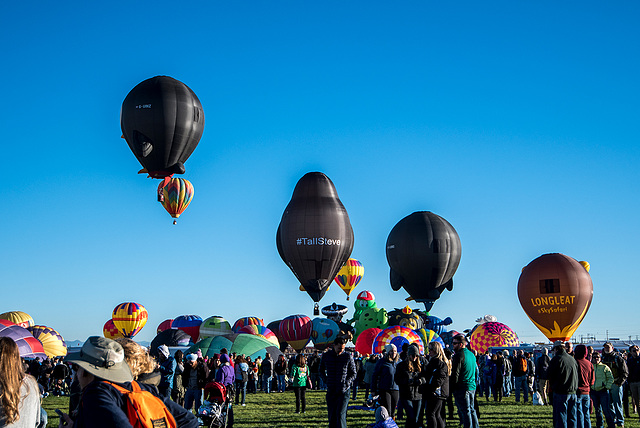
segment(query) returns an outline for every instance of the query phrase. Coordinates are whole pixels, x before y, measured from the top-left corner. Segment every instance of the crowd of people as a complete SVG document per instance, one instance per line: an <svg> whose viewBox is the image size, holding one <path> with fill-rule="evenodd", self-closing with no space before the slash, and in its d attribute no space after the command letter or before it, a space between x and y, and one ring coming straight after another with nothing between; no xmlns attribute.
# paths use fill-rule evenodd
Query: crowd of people
<svg viewBox="0 0 640 428"><path fill-rule="evenodd" d="M390 343L382 354L361 356L346 349L347 338L340 336L323 352L280 354L274 359L267 353L264 359L232 354L225 348L211 358L203 357L201 352L185 354L178 350L172 355L166 344L157 348L153 358L148 349L129 339L112 340L101 337L90 337L79 352L61 358L25 360L20 358L17 345L11 338L0 337L0 427L45 427L48 416L41 406L41 399L49 394L70 396L68 411L61 414L60 427L128 427L132 425L127 407L133 392L145 392L157 400L171 426L197 427L200 423L195 415L207 396L207 386L215 382L226 387L227 399L245 407L247 394L294 392L296 413L306 413L306 389L325 390L329 427L345 427L349 400L356 401L360 391L364 406L377 409L375 428L393 428L403 420L407 428L444 428L446 419L456 418L463 427L479 427L479 402L486 400L498 402L513 394L517 403L553 405L553 427L591 427L591 414L595 414L597 428L623 426L625 417L638 410L640 395L640 353L637 345L618 353L609 342L605 344L600 352L589 346L557 342L550 352L544 347L537 356L519 349L511 355L507 349L478 355L467 347L467 338L461 334L453 337L452 346L444 348L437 342L430 342L422 354L417 344L405 343L400 351ZM233 426L233 410L230 406L228 425Z"/></svg>

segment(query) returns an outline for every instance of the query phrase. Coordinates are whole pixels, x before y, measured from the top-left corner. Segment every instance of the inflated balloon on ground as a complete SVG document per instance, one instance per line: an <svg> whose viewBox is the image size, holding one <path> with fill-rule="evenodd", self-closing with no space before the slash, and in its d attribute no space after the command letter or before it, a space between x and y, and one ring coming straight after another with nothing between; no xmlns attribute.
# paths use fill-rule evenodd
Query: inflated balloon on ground
<svg viewBox="0 0 640 428"><path fill-rule="evenodd" d="M0 314L0 319L4 319L12 322L24 328L31 327L35 325L33 318L28 314L24 312L20 311L11 311Z"/></svg>
<svg viewBox="0 0 640 428"><path fill-rule="evenodd" d="M220 316L211 316L203 321L199 328L200 339L233 333L232 329L229 322L224 318Z"/></svg>
<svg viewBox="0 0 640 428"><path fill-rule="evenodd" d="M174 319L172 324L172 328L182 330L190 336L193 343L197 343L199 336L199 330L201 325L203 321L200 316L196 315L188 314L190 315L182 315Z"/></svg>
<svg viewBox="0 0 640 428"><path fill-rule="evenodd" d="M391 344L395 345L399 353L402 349L402 345L406 343L410 344L414 343L418 345L420 354L424 354L424 348L421 337L414 331L408 328L400 326L393 326L385 328L375 338L372 345L373 353L383 353L386 345Z"/></svg>
<svg viewBox="0 0 640 428"><path fill-rule="evenodd" d="M44 351L42 343L37 339L25 328L5 319L0 319L0 337L9 337L17 344L20 356L24 358L34 358L38 357L42 359L48 357Z"/></svg>
<svg viewBox="0 0 640 428"><path fill-rule="evenodd" d="M283 319L280 323L279 330L282 337L294 350L299 351L305 347L311 338L312 326L312 321L307 315L293 315Z"/></svg>
<svg viewBox="0 0 640 428"><path fill-rule="evenodd" d="M485 353L491 347L497 346L512 347L517 347L520 343L516 333L506 325L498 322L488 322L477 325L470 337L469 347L481 354Z"/></svg>
<svg viewBox="0 0 640 428"><path fill-rule="evenodd" d="M45 354L49 357L67 356L67 346L62 336L55 329L45 326L40 326L36 325L28 328L32 335L42 343Z"/></svg>

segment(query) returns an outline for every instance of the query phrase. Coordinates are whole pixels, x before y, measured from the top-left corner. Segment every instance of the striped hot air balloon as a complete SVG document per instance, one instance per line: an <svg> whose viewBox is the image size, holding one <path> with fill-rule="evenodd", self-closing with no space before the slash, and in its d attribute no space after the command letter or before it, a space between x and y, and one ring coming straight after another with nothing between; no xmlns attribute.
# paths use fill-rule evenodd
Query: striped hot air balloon
<svg viewBox="0 0 640 428"><path fill-rule="evenodd" d="M305 348L311 337L312 329L312 321L307 315L293 315L288 317L287 317L280 322L279 331L283 338L291 347L297 351L299 351Z"/></svg>
<svg viewBox="0 0 640 428"><path fill-rule="evenodd" d="M261 318L255 317L242 317L244 318L239 318L234 324L232 328L232 329L234 333L238 333L240 329L247 325L257 325L264 326L264 322Z"/></svg>
<svg viewBox="0 0 640 428"><path fill-rule="evenodd" d="M12 322L24 328L31 327L35 325L33 318L28 314L24 312L20 311L11 311L0 314L0 319L4 319Z"/></svg>
<svg viewBox="0 0 640 428"><path fill-rule="evenodd" d="M35 338L39 340L42 343L45 354L49 357L67 356L67 346L62 336L55 330L49 327L36 325L32 327L27 328Z"/></svg>
<svg viewBox="0 0 640 428"><path fill-rule="evenodd" d="M115 307L112 316L113 323L117 330L126 338L132 338L143 328L147 321L148 317L148 312L142 305L134 302L125 302L127 303L122 303Z"/></svg>
<svg viewBox="0 0 640 428"><path fill-rule="evenodd" d="M186 210L193 198L194 194L194 189L192 184L188 180L181 178L171 178L167 177L158 185L158 198L167 212L175 219L176 219ZM177 224L176 220L174 220L174 224Z"/></svg>

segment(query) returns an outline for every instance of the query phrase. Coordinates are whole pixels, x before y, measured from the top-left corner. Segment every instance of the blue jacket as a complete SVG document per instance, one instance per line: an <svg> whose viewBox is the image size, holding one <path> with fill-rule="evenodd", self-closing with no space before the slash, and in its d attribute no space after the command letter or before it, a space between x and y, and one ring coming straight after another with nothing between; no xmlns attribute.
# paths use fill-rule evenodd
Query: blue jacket
<svg viewBox="0 0 640 428"><path fill-rule="evenodd" d="M338 392L343 393L349 390L356 376L356 367L353 359L350 353L345 351L338 355L333 348L331 348L322 355L320 370L320 376L327 386L328 392Z"/></svg>
<svg viewBox="0 0 640 428"><path fill-rule="evenodd" d="M395 376L397 366L397 362L391 362L385 357L384 357L378 361L374 369L372 380L372 390L374 394L382 390L400 390L395 380Z"/></svg>

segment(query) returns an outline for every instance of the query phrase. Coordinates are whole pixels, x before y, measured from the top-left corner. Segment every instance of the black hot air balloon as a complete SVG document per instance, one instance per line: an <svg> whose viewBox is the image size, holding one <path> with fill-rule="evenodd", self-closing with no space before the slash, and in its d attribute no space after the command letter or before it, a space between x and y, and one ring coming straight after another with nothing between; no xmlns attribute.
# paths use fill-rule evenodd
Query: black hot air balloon
<svg viewBox="0 0 640 428"><path fill-rule="evenodd" d="M278 228L276 239L278 251L282 259L289 267L315 303L314 315L319 315L318 304L340 269L347 261L353 249L354 236L347 212L339 198L334 184L324 173L312 172L303 176L297 183L290 201L285 210Z"/></svg>
<svg viewBox="0 0 640 428"><path fill-rule="evenodd" d="M459 237L455 229L443 218L431 212L414 212L397 223L389 234L386 245L386 254L390 269L390 280L392 289L396 291L403 287L414 300L424 303L427 312L431 309L434 303L445 289L452 290L453 286L453 276L457 269L461 256L461 245Z"/></svg>
<svg viewBox="0 0 640 428"><path fill-rule="evenodd" d="M123 102L121 113L121 126L123 135L132 151L146 172L153 178L162 178L175 174L183 174L185 170L184 164L196 147L203 133L204 127L204 115L201 103L193 91L182 82L167 76L156 76L140 83L131 90Z"/></svg>

